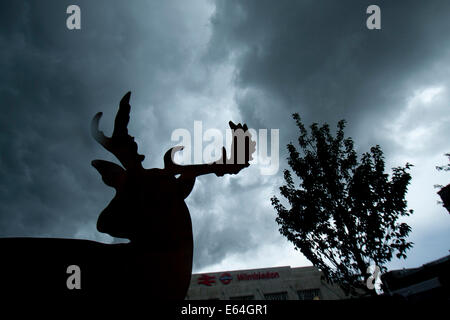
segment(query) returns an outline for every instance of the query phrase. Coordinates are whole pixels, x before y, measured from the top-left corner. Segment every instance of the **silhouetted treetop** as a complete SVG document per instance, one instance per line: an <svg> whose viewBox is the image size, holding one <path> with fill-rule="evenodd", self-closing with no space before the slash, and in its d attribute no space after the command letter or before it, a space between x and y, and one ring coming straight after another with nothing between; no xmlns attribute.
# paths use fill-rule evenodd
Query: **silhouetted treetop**
<svg viewBox="0 0 450 320"><path fill-rule="evenodd" d="M280 232L317 267L321 269L329 280L336 281L344 285L347 289L351 287L365 289L366 269L373 264L378 265L381 270L385 270L384 265L393 258L394 253L399 258L406 258L406 252L413 244L406 239L411 229L406 223L400 222L399 218L410 215L413 211L407 209L406 194L411 177L408 171L412 165L408 163L403 167L393 168L391 178L385 171L385 163L381 147L376 145L358 159L353 140L344 136L345 120L338 121L336 136L331 135L328 123L320 126L316 123L311 124L309 133L299 115L294 113L293 117L300 131L298 139L299 149L291 142L287 146L289 152L288 163L291 169L284 171L285 184L280 187L281 194L290 205L287 209L275 195L271 200L278 215L276 220L280 227ZM292 171L300 182L294 182Z"/></svg>

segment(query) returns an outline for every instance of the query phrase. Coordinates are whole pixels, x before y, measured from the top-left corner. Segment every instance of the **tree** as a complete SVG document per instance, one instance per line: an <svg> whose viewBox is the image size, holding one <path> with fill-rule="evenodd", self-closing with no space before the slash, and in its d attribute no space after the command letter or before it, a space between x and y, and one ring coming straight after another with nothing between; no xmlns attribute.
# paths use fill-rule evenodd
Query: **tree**
<svg viewBox="0 0 450 320"><path fill-rule="evenodd" d="M297 188L290 170L284 170L285 185L280 187L281 195L289 201L290 209L286 208L276 196L272 197L272 204L277 212L276 222L280 225L280 232L317 267L323 272L327 280L338 283L348 292L357 289L367 290L366 283L369 276L366 269L371 265L376 264L382 272L386 271L385 264L391 260L394 254L399 258L406 258L406 251L412 247L412 242L405 241L412 228L405 223L399 222L399 218L412 214L413 210L408 210L405 197L411 177L408 171L412 165L408 163L403 167L394 167L391 179L384 171L385 165L382 149L378 145L371 148L370 152L364 153L359 162L352 138L344 138L345 120L338 121L336 137L332 137L327 123L320 127L315 123L310 126L311 136L297 113L293 117L300 131L298 142L303 152L302 156L291 142L287 146L289 153L288 164L299 179Z"/></svg>
<svg viewBox="0 0 450 320"><path fill-rule="evenodd" d="M445 156L448 158L449 162L445 167L445 165L443 166L436 166L436 169L439 171L450 171L450 153L446 153Z"/></svg>
<svg viewBox="0 0 450 320"><path fill-rule="evenodd" d="M433 186L436 188L439 188L438 195L441 197L442 201L438 201L438 203L443 205L447 210L450 214L450 184L444 187L445 186L437 184ZM446 153L445 156L447 156L449 161L449 163L445 166L436 166L437 171L450 171L450 153Z"/></svg>

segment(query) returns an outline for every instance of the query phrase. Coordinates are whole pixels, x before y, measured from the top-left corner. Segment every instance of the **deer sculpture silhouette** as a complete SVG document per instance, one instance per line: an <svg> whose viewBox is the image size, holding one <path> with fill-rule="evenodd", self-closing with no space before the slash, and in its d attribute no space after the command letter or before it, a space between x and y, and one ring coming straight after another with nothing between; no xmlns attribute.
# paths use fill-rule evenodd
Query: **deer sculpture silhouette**
<svg viewBox="0 0 450 320"><path fill-rule="evenodd" d="M194 245L193 240L191 217L184 200L192 191L197 176L214 173L218 176L238 173L249 165L256 145L251 136L246 125L229 123L233 133L230 157L227 157L226 149L222 147L222 157L217 161L207 164L179 165L174 162L174 154L183 149L180 145L167 151L164 157L164 168L143 169L142 162L145 156L138 154L138 147L133 137L128 134L129 115L131 107L129 103L131 93L129 91L121 100L115 120L112 137L107 137L99 129L99 123L102 113L97 113L91 122L91 132L95 140L118 159L122 166L105 160L95 160L91 163L99 172L105 184L116 189L116 194L109 204L101 213L97 222L97 229L114 237L130 239L129 243L106 244L88 240L44 238L10 238L0 239L0 251L9 258L9 263L0 265L0 276L4 275L2 287L12 291L50 291L68 293L138 294L157 299L185 299L191 277ZM67 285L67 268L71 265L78 265L81 271L81 289L69 291Z"/></svg>

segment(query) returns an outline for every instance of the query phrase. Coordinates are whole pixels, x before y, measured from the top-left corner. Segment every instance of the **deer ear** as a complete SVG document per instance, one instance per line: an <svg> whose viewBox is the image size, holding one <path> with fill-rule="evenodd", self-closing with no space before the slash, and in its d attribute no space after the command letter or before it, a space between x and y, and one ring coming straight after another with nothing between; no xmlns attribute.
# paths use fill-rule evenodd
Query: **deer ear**
<svg viewBox="0 0 450 320"><path fill-rule="evenodd" d="M96 168L102 177L102 179L106 185L113 187L117 189L124 181L126 175L126 171L120 166L112 162L107 161L103 160L93 160L91 163L94 168Z"/></svg>

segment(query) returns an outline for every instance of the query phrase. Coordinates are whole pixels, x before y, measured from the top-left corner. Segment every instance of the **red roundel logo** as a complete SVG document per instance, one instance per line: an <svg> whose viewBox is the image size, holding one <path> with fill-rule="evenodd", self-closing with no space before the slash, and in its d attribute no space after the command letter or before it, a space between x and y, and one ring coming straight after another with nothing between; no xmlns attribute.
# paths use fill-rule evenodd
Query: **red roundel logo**
<svg viewBox="0 0 450 320"><path fill-rule="evenodd" d="M232 276L227 272L225 273L223 273L219 278L220 281L224 284L225 284L225 285L230 283L232 279Z"/></svg>

